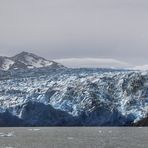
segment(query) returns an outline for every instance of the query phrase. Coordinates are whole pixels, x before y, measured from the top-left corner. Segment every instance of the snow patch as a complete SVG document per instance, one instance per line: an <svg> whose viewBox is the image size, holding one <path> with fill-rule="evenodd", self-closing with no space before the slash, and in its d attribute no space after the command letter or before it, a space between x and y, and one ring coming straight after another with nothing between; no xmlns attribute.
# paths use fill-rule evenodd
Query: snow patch
<svg viewBox="0 0 148 148"><path fill-rule="evenodd" d="M2 65L2 69L4 70L8 70L14 63L15 62L9 59L5 58Z"/></svg>

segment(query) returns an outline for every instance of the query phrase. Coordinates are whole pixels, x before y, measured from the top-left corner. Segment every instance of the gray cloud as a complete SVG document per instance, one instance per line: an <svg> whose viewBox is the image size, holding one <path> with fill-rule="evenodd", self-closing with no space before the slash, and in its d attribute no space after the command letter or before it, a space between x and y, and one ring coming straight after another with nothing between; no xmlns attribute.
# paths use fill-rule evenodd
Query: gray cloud
<svg viewBox="0 0 148 148"><path fill-rule="evenodd" d="M148 28L147 30L148 22L148 0L126 0L122 1L118 0L64 0L15 0L12 1L6 0L0 2L0 51L1 55L13 55L23 50L36 53L49 59L66 58L84 58L88 57L93 58L112 58L137 65L142 64L148 64L147 58L148 48Z"/></svg>

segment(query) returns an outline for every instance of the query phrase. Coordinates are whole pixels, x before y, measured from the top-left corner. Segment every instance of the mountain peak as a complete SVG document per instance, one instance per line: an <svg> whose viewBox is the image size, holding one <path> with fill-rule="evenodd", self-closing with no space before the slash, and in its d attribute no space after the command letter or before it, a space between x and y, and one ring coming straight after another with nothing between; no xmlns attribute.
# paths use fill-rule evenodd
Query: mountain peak
<svg viewBox="0 0 148 148"><path fill-rule="evenodd" d="M21 56L33 54L28 52L23 51L21 52L20 53L15 55L16 56Z"/></svg>
<svg viewBox="0 0 148 148"><path fill-rule="evenodd" d="M32 53L26 52L24 51L12 57L0 57L0 70L4 70L17 69L26 69L37 68L46 67L57 68L64 67L64 66L57 63L53 61L47 60Z"/></svg>
<svg viewBox="0 0 148 148"><path fill-rule="evenodd" d="M23 51L18 54L22 55L29 54L31 53Z"/></svg>
<svg viewBox="0 0 148 148"><path fill-rule="evenodd" d="M16 56L11 57L14 58L19 58L23 57L28 56L36 58L40 58L45 60L47 60L42 57L40 57L32 53L23 51L23 52L20 53L15 55Z"/></svg>
<svg viewBox="0 0 148 148"><path fill-rule="evenodd" d="M21 56L33 54L28 52L23 51L19 53L14 56L14 57L17 56Z"/></svg>

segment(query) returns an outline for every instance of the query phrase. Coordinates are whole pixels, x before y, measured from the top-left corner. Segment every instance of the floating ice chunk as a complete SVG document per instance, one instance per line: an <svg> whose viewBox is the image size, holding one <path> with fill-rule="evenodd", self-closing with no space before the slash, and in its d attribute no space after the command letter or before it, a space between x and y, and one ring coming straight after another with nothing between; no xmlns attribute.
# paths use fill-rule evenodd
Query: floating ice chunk
<svg viewBox="0 0 148 148"><path fill-rule="evenodd" d="M3 148L14 148L16 147L7 146L5 147Z"/></svg>
<svg viewBox="0 0 148 148"><path fill-rule="evenodd" d="M27 129L30 131L40 131L40 129Z"/></svg>
<svg viewBox="0 0 148 148"><path fill-rule="evenodd" d="M99 130L100 135L102 132L102 130Z"/></svg>
<svg viewBox="0 0 148 148"><path fill-rule="evenodd" d="M109 129L108 133L112 133L111 129L110 131Z"/></svg>
<svg viewBox="0 0 148 148"><path fill-rule="evenodd" d="M67 137L68 140L73 140L75 138L71 137Z"/></svg>
<svg viewBox="0 0 148 148"><path fill-rule="evenodd" d="M0 136L3 137L13 137L14 136L14 132L9 132L11 133L0 133Z"/></svg>

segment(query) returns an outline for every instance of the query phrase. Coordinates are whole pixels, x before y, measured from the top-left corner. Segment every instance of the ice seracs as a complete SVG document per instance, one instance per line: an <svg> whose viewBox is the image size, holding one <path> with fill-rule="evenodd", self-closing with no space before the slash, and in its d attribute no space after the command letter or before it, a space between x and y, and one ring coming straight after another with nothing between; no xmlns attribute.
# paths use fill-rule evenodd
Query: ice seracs
<svg viewBox="0 0 148 148"><path fill-rule="evenodd" d="M1 112L0 117L4 114L8 116L12 116L11 118L17 117L18 119L12 120L22 123L26 123L30 125L39 125L37 126L46 125L89 125L95 126L98 125L106 126L113 125L111 126L131 125L131 123L136 122L142 119L147 117L148 113L148 72L132 71L121 71L113 70L107 71L100 69L60 69L55 71L48 69L38 69L34 73L34 69L26 71L15 71L12 73L8 73L6 79L1 78L0 83L0 110Z"/></svg>

